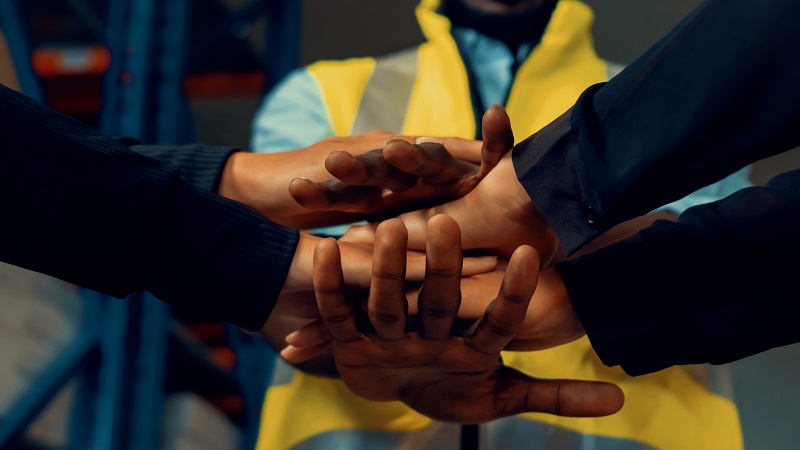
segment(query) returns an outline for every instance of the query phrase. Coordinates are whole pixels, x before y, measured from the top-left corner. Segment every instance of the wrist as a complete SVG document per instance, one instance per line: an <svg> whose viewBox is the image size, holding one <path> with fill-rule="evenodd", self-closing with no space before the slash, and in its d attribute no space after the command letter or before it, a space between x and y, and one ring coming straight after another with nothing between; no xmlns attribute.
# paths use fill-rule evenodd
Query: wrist
<svg viewBox="0 0 800 450"><path fill-rule="evenodd" d="M218 194L229 199L251 206L246 195L247 189L243 186L246 170L246 164L249 153L240 151L234 153L229 156L223 169L218 190Z"/></svg>
<svg viewBox="0 0 800 450"><path fill-rule="evenodd" d="M313 257L315 248L317 244L322 238L304 233L300 233L299 241L282 289L281 295L294 293L307 290L313 289L313 280L312 276L313 270Z"/></svg>
<svg viewBox="0 0 800 450"><path fill-rule="evenodd" d="M298 225L285 220L298 205L289 194L289 183L296 176L292 169L304 166L297 164L297 154L293 152L285 152L261 154L246 152L238 152L230 157L223 170L218 194L244 204L257 211L269 219L287 226L295 227Z"/></svg>

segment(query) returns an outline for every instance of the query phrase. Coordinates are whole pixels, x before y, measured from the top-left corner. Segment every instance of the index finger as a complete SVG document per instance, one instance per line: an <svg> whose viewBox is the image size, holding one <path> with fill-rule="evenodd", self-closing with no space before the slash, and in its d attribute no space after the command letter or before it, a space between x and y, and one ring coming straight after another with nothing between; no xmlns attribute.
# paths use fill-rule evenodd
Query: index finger
<svg viewBox="0 0 800 450"><path fill-rule="evenodd" d="M524 320L527 309L537 285L540 264L539 255L533 247L525 245L519 247L511 257L498 296L487 308L485 314L478 324L476 330L468 341L470 347L480 352L488 354L498 354L511 340L518 331Z"/></svg>
<svg viewBox="0 0 800 450"><path fill-rule="evenodd" d="M381 201L381 189L373 186L357 186L346 184L334 178L321 182L315 182L305 178L294 178L290 183L288 188L290 196L300 205L310 210L322 211L362 212L370 208Z"/></svg>
<svg viewBox="0 0 800 450"><path fill-rule="evenodd" d="M431 143L440 144L455 158L462 161L474 164L480 164L483 143L479 140L475 140L452 137L421 137L407 141L420 145L426 143Z"/></svg>
<svg viewBox="0 0 800 450"><path fill-rule="evenodd" d="M361 338L361 334L357 329L354 313L354 305L346 300L344 292L344 278L342 269L340 249L335 239L331 238L321 239L315 248L313 262L313 286L321 318L334 339L345 342L352 342Z"/></svg>
<svg viewBox="0 0 800 450"><path fill-rule="evenodd" d="M410 188L416 183L417 177L411 174L403 172L389 162L384 157L383 148L354 155L342 150L338 150L329 154L325 161L325 167L328 172L342 182L349 185L375 186L387 189L400 190ZM395 139L389 141L386 145L390 145Z"/></svg>
<svg viewBox="0 0 800 450"><path fill-rule="evenodd" d="M429 184L442 185L451 185L463 177L476 173L475 164L460 159L454 156L445 144L431 141L415 143L399 139L388 141L383 150L383 155L386 161L396 167L403 172L421 177Z"/></svg>

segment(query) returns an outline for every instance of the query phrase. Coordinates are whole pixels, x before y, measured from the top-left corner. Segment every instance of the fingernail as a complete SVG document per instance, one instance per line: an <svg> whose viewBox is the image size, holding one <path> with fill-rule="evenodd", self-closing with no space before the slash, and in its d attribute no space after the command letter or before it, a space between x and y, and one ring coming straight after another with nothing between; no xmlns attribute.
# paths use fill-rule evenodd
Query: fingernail
<svg viewBox="0 0 800 450"><path fill-rule="evenodd" d="M285 342L288 344L293 345L293 341L296 337L298 334L298 330L297 330L288 334L285 338Z"/></svg>
<svg viewBox="0 0 800 450"><path fill-rule="evenodd" d="M435 138L427 136L428 137L420 137L416 139L415 143L417 144L434 141Z"/></svg>
<svg viewBox="0 0 800 450"><path fill-rule="evenodd" d="M290 354L291 349L295 348L291 346L290 346L281 350L279 354L283 359L287 360L287 354Z"/></svg>
<svg viewBox="0 0 800 450"><path fill-rule="evenodd" d="M396 138L389 139L384 146L385 147L390 145L388 144L403 144L409 146L413 145L409 140L399 137L394 137Z"/></svg>

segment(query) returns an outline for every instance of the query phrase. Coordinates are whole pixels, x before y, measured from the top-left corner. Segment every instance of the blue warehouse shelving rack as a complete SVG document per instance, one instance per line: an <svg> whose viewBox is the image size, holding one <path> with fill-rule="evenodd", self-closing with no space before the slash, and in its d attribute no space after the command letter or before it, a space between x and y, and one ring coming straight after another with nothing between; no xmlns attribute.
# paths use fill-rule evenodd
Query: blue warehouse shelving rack
<svg viewBox="0 0 800 450"><path fill-rule="evenodd" d="M61 102L65 106L84 104L82 111L64 110L112 135L136 138L142 143L167 145L193 142L194 134L185 86L192 75L205 70L230 70L213 66L215 52L250 57L249 69L254 85L265 91L297 64L302 1L252 0L234 8L213 1L165 0L0 0L0 28L6 36L23 93L59 110L59 73L53 73L53 58L63 63L78 55L94 77L89 83L95 91L83 91L80 100ZM240 449L254 448L264 390L274 355L262 339L228 324L217 324L223 331L220 344L231 353L230 364L218 364L205 342L184 338L182 323L166 304L145 293L136 293L124 301L84 290L81 324L77 336L0 418L0 449L28 448L24 437L27 429L57 392L71 380L78 381L69 424L68 448L84 450L150 450L160 448L164 400L169 391L185 389L223 391L237 396L242 404L229 414L241 432ZM69 38L80 45L69 53L59 47L64 41L43 39L37 32L33 17L44 12L69 17L82 24L85 31ZM267 19L263 54L242 49L237 33L259 18ZM206 19L198 33L196 21L205 14ZM74 86L78 74L67 74Z"/></svg>

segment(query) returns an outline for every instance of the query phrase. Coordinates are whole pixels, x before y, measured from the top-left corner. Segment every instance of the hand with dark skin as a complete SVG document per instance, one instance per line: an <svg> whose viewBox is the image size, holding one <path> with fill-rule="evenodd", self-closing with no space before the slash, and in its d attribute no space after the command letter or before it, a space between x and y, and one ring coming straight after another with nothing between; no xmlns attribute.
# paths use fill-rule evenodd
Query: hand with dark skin
<svg viewBox="0 0 800 450"><path fill-rule="evenodd" d="M450 190L451 199L445 203L441 203L443 196L435 197L441 204L435 204L399 215L409 231L409 248L421 250L425 248L425 234L427 221L436 214L446 214L454 218L461 228L464 249L477 250L507 258L520 245L530 245L537 249L544 266L564 256L554 231L539 212L517 179L511 159L511 150L514 140L509 118L501 106L493 105L484 115L482 123L483 143L481 169L474 178L468 178L467 189ZM384 159L403 173L415 175L426 180L426 168L438 166L414 162L430 160L433 153L424 154L421 150L425 147L395 141L387 143L383 151ZM377 171L346 169L344 156L328 169L343 182L350 184L375 184L381 177ZM342 207L333 200L328 199L322 191L308 190L309 198L300 202L315 208ZM435 177L430 179L428 187L436 191L447 185ZM431 192L424 191L430 200ZM438 171L439 175L449 171ZM444 180L456 178L451 176Z"/></svg>
<svg viewBox="0 0 800 450"><path fill-rule="evenodd" d="M312 276L315 247L323 238L300 232L300 238L281 293L267 321L260 332L275 349L284 348L286 335L320 318L314 294ZM374 243L342 242L339 247L343 262L339 269L343 274L343 286L349 291L365 291L370 287ZM420 251L408 251L406 255L405 281L418 282L424 279L426 255ZM485 273L493 270L497 263L497 258L492 256L476 256L464 258L461 275L467 276ZM323 338L324 344L310 348L298 349L298 354L308 355L303 357L297 356L296 362L300 363L326 350L330 340ZM319 363L326 368L326 373L330 373L330 362L323 361ZM317 330L318 335L323 330Z"/></svg>
<svg viewBox="0 0 800 450"><path fill-rule="evenodd" d="M513 145L506 136L492 130L508 128L508 117L502 108L494 108L486 113L484 128L491 138L480 141L452 138L420 138L413 136L399 136L383 131L375 131L356 136L328 138L306 148L279 153L259 154L240 152L231 155L222 175L219 194L250 206L269 219L287 226L303 229L391 217L401 213L435 205L462 197L475 188Z"/></svg>
<svg viewBox="0 0 800 450"><path fill-rule="evenodd" d="M358 330L354 313L356 306L344 296L339 247L335 239L325 239L317 245L314 262L314 286L321 317L331 337L331 350L341 377L356 394L374 401L400 400L415 410L436 420L460 423L478 423L525 412L540 412L568 416L602 416L616 413L622 406L625 397L618 387L610 383L569 380L541 380L529 377L502 364L499 354L519 329L536 286L539 263L538 255L532 247L522 246L511 257L500 293L474 328L464 337L451 336L451 331L460 303L461 257L460 232L456 223L447 216L437 216L429 220L426 273L419 303L420 331L406 332L407 306L404 289L407 232L399 220L389 220L378 226L368 307L368 315L376 332L365 334Z"/></svg>
<svg viewBox="0 0 800 450"><path fill-rule="evenodd" d="M283 317L295 319L314 319L319 317L313 292L313 264L315 247L323 238L305 233L300 233L300 238L280 296L269 319L273 323ZM367 289L370 285L374 243L341 242L340 251L343 256L343 262L339 270L343 272L344 286L353 289ZM426 256L424 252L416 251L407 251L404 272L406 282L422 281L424 277ZM490 256L465 257L461 273L466 276L484 273L493 270L497 263L496 257ZM264 331L273 334L282 327L269 328L270 322L264 327Z"/></svg>

